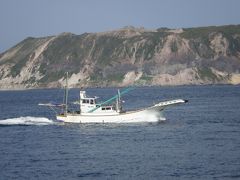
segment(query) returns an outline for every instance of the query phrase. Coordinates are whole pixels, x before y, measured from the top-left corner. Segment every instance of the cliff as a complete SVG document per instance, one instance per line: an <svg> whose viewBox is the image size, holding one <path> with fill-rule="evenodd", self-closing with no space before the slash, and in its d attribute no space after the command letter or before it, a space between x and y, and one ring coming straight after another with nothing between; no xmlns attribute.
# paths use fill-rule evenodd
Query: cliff
<svg viewBox="0 0 240 180"><path fill-rule="evenodd" d="M69 82L71 87L92 86L114 86L141 85L172 85L195 84L236 84L240 83L240 25L231 25L227 26L220 26L180 29L176 29L160 28L156 30L147 30L143 28L126 27L121 29L107 32L97 33L86 33L79 35L68 33L63 33L56 36L37 38L30 37L24 40L0 55L0 89L6 89L56 87L63 86L65 72L69 72L70 77Z"/></svg>

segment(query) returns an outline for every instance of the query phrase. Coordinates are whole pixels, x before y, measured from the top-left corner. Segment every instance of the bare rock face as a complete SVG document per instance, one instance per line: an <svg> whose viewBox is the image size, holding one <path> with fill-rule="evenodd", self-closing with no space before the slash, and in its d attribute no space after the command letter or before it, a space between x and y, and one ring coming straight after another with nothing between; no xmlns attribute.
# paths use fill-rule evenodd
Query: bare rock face
<svg viewBox="0 0 240 180"><path fill-rule="evenodd" d="M63 85L65 80L65 72L69 72L69 85L72 87L95 86L117 86L140 85L172 85L195 84L226 84L224 83L236 84L240 83L240 25L231 26L206 27L183 29L172 29L162 28L155 30L147 30L143 28L125 27L121 29L106 32L77 35L69 33L63 33L57 36L38 38L27 38L15 46L0 55L0 85L1 89L17 89L45 87L59 87Z"/></svg>
<svg viewBox="0 0 240 180"><path fill-rule="evenodd" d="M210 41L210 46L212 50L213 50L215 55L214 58L215 59L216 59L220 56L226 56L228 55L229 43L226 37L224 37L222 33L214 33L211 38Z"/></svg>

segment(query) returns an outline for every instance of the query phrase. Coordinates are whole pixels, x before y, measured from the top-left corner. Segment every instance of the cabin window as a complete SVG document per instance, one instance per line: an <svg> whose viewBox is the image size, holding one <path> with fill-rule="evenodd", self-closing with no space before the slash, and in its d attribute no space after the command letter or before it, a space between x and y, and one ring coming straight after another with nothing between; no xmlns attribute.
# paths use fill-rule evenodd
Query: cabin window
<svg viewBox="0 0 240 180"><path fill-rule="evenodd" d="M92 98L90 101L90 104L94 104L94 100Z"/></svg>
<svg viewBox="0 0 240 180"><path fill-rule="evenodd" d="M89 104L89 100L85 99L83 99L82 102L83 103Z"/></svg>
<svg viewBox="0 0 240 180"><path fill-rule="evenodd" d="M106 108L104 107L102 107L102 110L106 110Z"/></svg>
<svg viewBox="0 0 240 180"><path fill-rule="evenodd" d="M106 107L106 110L111 110L111 107Z"/></svg>

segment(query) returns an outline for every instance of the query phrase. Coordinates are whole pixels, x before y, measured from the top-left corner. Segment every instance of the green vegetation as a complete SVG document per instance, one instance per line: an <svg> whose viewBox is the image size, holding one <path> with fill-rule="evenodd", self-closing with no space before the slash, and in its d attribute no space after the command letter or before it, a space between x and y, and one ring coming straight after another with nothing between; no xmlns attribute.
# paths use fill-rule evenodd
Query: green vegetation
<svg viewBox="0 0 240 180"><path fill-rule="evenodd" d="M200 39L200 41L196 40L190 40L189 44L192 50L196 53L201 57L208 59L210 59L214 57L214 53L212 49L208 47L210 46L208 44L204 44Z"/></svg>
<svg viewBox="0 0 240 180"><path fill-rule="evenodd" d="M184 29L184 31L181 35L185 38L190 39L195 39L201 37L208 37L209 34L215 32L219 32L229 36L229 35L240 34L240 25L229 25L227 26L212 26L206 27L188 28Z"/></svg>
<svg viewBox="0 0 240 180"><path fill-rule="evenodd" d="M103 79L101 77L94 74L93 73L90 77L90 81L101 81Z"/></svg>
<svg viewBox="0 0 240 180"><path fill-rule="evenodd" d="M141 35L137 36L134 36L130 38L126 39L126 44L125 44L128 57L133 57L134 52L135 53L135 57L137 62L141 60L141 59L148 60L152 59L152 56L153 58L155 52L159 50L159 48L163 47L165 37L170 33L166 32L163 32L159 31L161 32L146 32Z"/></svg>
<svg viewBox="0 0 240 180"><path fill-rule="evenodd" d="M198 74L200 78L201 79L206 80L210 80L214 81L218 80L218 77L214 74L210 68L206 67L201 67L203 68L198 68Z"/></svg>
<svg viewBox="0 0 240 180"><path fill-rule="evenodd" d="M148 81L152 81L153 77L151 76L146 75L142 75L140 79L141 80Z"/></svg>
<svg viewBox="0 0 240 180"><path fill-rule="evenodd" d="M42 74L46 74L47 72L47 63L46 62L42 62L39 68L40 73Z"/></svg>
<svg viewBox="0 0 240 180"><path fill-rule="evenodd" d="M158 28L157 31L159 32L163 32L163 33L170 30L170 29L166 27L161 27L163 28Z"/></svg>
<svg viewBox="0 0 240 180"><path fill-rule="evenodd" d="M18 45L22 44L20 50L17 52L16 57L8 61L9 62L16 64L11 68L10 72L11 76L15 77L20 74L21 71L24 66L26 66L26 63L30 58L32 55L34 58L34 53L32 53L36 48L42 41L43 37L41 40L41 38L37 39L33 38L28 38L24 40Z"/></svg>
<svg viewBox="0 0 240 180"><path fill-rule="evenodd" d="M56 81L57 80L65 76L65 71L56 71L58 72L53 72L46 75L38 81L40 82L38 83L43 83Z"/></svg>
<svg viewBox="0 0 240 180"><path fill-rule="evenodd" d="M240 37L239 36L235 38L231 37L229 39L229 53L230 53L237 56L240 51Z"/></svg>
<svg viewBox="0 0 240 180"><path fill-rule="evenodd" d="M171 51L175 53L176 52L178 51L177 42L175 40L171 45Z"/></svg>
<svg viewBox="0 0 240 180"><path fill-rule="evenodd" d="M87 35L88 34L84 34L79 36L71 34L63 34L50 43L46 51L43 52L44 58L39 68L40 73L46 75L39 81L44 82L51 82L56 80L64 76L64 72L69 72L69 76L70 75L74 73L78 73L82 66L82 61L89 53L90 46L92 46L92 40L85 44L84 41Z"/></svg>
<svg viewBox="0 0 240 180"><path fill-rule="evenodd" d="M100 82L99 83L104 81L113 82L113 81L116 82L122 82L124 78L124 74L118 73L109 75L105 78L103 78L103 77L92 74L90 77L90 81L96 82Z"/></svg>
<svg viewBox="0 0 240 180"><path fill-rule="evenodd" d="M111 81L122 82L124 78L124 74L113 74L106 79L109 81Z"/></svg>
<svg viewBox="0 0 240 180"><path fill-rule="evenodd" d="M104 66L110 63L111 61L117 59L115 58L119 58L119 54L117 50L122 49L122 39L116 37L110 36L100 36L96 41L95 48L93 49L93 53L92 55L94 60L98 61L98 64L103 67Z"/></svg>
<svg viewBox="0 0 240 180"><path fill-rule="evenodd" d="M30 77L29 79L23 82L23 84L32 84L36 82L36 78L34 77Z"/></svg>
<svg viewBox="0 0 240 180"><path fill-rule="evenodd" d="M46 72L52 71L52 69L57 69L64 68L64 70L69 72L70 73L75 73L79 71L79 67L81 67L81 63L84 58L88 55L89 51L88 49L84 47L84 37L87 35L76 36L78 35L69 34L64 35L60 36L50 43L46 51L43 52L44 58L44 65L41 65L40 70L40 72L44 74Z"/></svg>
<svg viewBox="0 0 240 180"><path fill-rule="evenodd" d="M140 79L137 80L134 84L134 85L138 86L147 85L151 85L151 84L153 77L154 76L150 76L146 74L143 74Z"/></svg>
<svg viewBox="0 0 240 180"><path fill-rule="evenodd" d="M190 39L194 39L194 41L198 40L200 42L204 44L208 47L209 47L209 35L213 33L222 33L224 37L226 37L229 41L230 42L229 47L232 54L236 54L236 52L240 50L239 40L232 37L236 34L240 34L240 25L229 25L227 26L214 26L204 27L190 28L184 29L184 32L180 34L183 38Z"/></svg>
<svg viewBox="0 0 240 180"><path fill-rule="evenodd" d="M20 74L21 71L24 66L25 66L28 59L28 57L26 57L22 59L15 64L11 69L10 74L13 76L11 77L15 77Z"/></svg>

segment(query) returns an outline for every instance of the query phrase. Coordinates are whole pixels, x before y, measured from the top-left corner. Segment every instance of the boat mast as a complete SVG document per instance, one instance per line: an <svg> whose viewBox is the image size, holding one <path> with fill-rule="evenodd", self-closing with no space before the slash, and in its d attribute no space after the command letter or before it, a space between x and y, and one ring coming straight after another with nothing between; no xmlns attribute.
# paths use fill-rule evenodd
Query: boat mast
<svg viewBox="0 0 240 180"><path fill-rule="evenodd" d="M68 72L66 72L66 80L65 93L65 108L64 115L67 116L68 108Z"/></svg>
<svg viewBox="0 0 240 180"><path fill-rule="evenodd" d="M121 94L119 89L118 88L118 92L117 105L117 111L120 112L121 112L122 109L121 104Z"/></svg>

